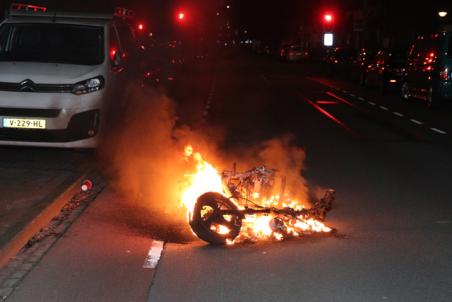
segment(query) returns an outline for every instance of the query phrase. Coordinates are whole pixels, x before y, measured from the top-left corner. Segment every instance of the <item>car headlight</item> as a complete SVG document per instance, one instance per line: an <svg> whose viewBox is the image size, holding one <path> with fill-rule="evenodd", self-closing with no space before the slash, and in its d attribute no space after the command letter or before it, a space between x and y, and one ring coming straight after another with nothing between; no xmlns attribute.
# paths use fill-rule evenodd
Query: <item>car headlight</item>
<svg viewBox="0 0 452 302"><path fill-rule="evenodd" d="M72 92L73 94L80 95L98 91L104 88L105 82L103 77L102 76L98 76L98 77L93 78L83 81L77 83L73 85Z"/></svg>

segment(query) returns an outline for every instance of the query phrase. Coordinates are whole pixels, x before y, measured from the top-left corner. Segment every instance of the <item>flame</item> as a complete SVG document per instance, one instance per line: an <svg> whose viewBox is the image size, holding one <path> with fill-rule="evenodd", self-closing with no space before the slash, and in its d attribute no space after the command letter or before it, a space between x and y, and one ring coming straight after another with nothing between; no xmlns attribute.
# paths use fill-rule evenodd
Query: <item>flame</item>
<svg viewBox="0 0 452 302"><path fill-rule="evenodd" d="M196 163L196 172L193 174L185 174L186 184L186 188L182 194L181 200L183 205L188 210L188 218L190 218L192 214L194 206L199 196L207 192L215 192L224 194L223 186L221 176L215 168L209 163L203 159L200 153L194 153L192 146L187 146L185 149L185 156L188 158L193 157Z"/></svg>
<svg viewBox="0 0 452 302"><path fill-rule="evenodd" d="M327 233L333 230L321 222L312 218L307 218L300 215L297 218L284 216L270 213L262 215L246 215L242 222L242 226L239 234L234 240L227 239L226 244L231 245L237 242L248 241L268 240L272 239L280 241L288 237L297 237L305 234L318 233ZM227 187L223 184L221 175L215 167L204 159L199 152L195 152L193 147L189 145L185 147L184 153L186 161L194 161L195 165L195 170L190 174L185 174L185 185L181 195L181 200L183 205L187 212L187 219L190 220L198 197L207 192L214 192L219 193L225 196L231 196ZM300 210L304 208L301 202L294 199L286 198L282 199L280 195L275 195L268 198L262 198L258 192L253 192L250 197L264 207L271 207L280 208L289 207L295 210ZM232 230L222 224L212 224L209 229L221 235L229 234ZM224 215L225 221L231 221L231 215ZM230 200L240 209L244 209L232 199Z"/></svg>

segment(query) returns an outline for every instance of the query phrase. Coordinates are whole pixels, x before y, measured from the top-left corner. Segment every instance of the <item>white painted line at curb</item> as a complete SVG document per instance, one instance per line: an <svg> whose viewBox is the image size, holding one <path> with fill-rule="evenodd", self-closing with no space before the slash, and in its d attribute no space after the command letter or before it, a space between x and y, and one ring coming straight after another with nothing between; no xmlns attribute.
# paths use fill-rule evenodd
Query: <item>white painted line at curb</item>
<svg viewBox="0 0 452 302"><path fill-rule="evenodd" d="M393 112L393 114L399 117L404 117L404 114L403 114L399 112L395 112L397 111Z"/></svg>
<svg viewBox="0 0 452 302"><path fill-rule="evenodd" d="M410 119L411 122L419 125L423 125L424 123L418 120L414 119Z"/></svg>
<svg viewBox="0 0 452 302"><path fill-rule="evenodd" d="M383 106L379 106L380 109L387 111L389 110L387 107Z"/></svg>
<svg viewBox="0 0 452 302"><path fill-rule="evenodd" d="M164 242L162 241L156 241L154 240L153 242L143 265L143 268L149 269L153 269L156 267L161 256L162 251L164 246Z"/></svg>
<svg viewBox="0 0 452 302"><path fill-rule="evenodd" d="M429 129L431 130L438 133L443 135L447 135L447 132L444 131L433 127Z"/></svg>

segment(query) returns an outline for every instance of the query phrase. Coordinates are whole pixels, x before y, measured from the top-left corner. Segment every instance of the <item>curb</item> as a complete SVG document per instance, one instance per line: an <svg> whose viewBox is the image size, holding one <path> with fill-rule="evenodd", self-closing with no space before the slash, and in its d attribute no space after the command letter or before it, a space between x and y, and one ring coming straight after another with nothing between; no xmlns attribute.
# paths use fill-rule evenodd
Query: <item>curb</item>
<svg viewBox="0 0 452 302"><path fill-rule="evenodd" d="M4 267L10 260L13 257L22 249L29 240L52 220L52 218L59 214L64 205L71 199L73 195L80 191L80 184L89 173L84 173L78 178L67 188L61 193L44 209L35 217L17 234L2 248L0 250L0 269Z"/></svg>

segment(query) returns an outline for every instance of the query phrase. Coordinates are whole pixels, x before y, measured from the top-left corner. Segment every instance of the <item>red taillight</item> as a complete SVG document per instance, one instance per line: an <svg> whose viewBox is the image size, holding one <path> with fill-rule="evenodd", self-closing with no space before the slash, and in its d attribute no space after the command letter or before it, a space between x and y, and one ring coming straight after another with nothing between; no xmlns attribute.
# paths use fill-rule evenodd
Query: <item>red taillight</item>
<svg viewBox="0 0 452 302"><path fill-rule="evenodd" d="M47 7L33 5L20 3L12 3L10 7L11 7L12 10L20 10L38 12L45 12L47 11Z"/></svg>
<svg viewBox="0 0 452 302"><path fill-rule="evenodd" d="M446 81L450 79L450 77L451 79L449 70L447 67L445 68L444 69L440 71L439 76L440 80L442 80Z"/></svg>
<svg viewBox="0 0 452 302"><path fill-rule="evenodd" d="M115 58L117 51L115 48L111 48L109 54L110 60L113 61L115 60Z"/></svg>

